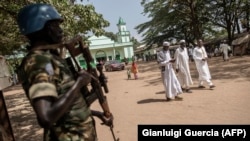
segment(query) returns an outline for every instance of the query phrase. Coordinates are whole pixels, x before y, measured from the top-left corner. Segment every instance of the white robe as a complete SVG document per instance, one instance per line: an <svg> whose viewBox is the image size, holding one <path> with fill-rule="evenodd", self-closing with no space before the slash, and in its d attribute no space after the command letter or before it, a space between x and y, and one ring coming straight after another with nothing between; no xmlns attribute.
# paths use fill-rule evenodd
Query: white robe
<svg viewBox="0 0 250 141"><path fill-rule="evenodd" d="M228 60L229 58L228 54L229 46L228 45L223 43L223 44L220 45L220 49L222 53L223 51L224 56L224 60Z"/></svg>
<svg viewBox="0 0 250 141"><path fill-rule="evenodd" d="M174 57L176 60L175 65L176 69L178 69L179 70L178 75L178 79L181 85L182 86L186 85L184 86L188 87L193 84L193 82L190 74L189 61L189 57L187 51L188 50L184 47L183 49L180 47L176 49Z"/></svg>
<svg viewBox="0 0 250 141"><path fill-rule="evenodd" d="M173 69L172 63L168 61L172 60L171 59L170 55L169 50L167 51L160 51L157 57L159 64L159 65L164 67L165 69L166 70L162 71L163 82L166 94L166 98L173 98L179 94L183 93L179 82L177 78Z"/></svg>
<svg viewBox="0 0 250 141"><path fill-rule="evenodd" d="M207 62L208 61L202 61L202 59L207 58L207 54L204 47L202 45L201 49L200 47L195 47L194 51L193 52L193 57L195 61L196 67L199 74L199 81L201 81L205 80L206 81L211 79L211 77Z"/></svg>

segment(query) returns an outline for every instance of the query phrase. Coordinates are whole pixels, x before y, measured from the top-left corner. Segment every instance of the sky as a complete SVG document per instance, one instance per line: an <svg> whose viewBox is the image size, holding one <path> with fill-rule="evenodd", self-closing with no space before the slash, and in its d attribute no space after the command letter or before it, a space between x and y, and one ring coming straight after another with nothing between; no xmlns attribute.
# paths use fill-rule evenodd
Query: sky
<svg viewBox="0 0 250 141"><path fill-rule="evenodd" d="M102 14L104 19L110 22L110 26L104 29L108 32L118 33L118 29L117 24L120 16L126 23L127 30L130 31L131 37L135 37L138 41L142 41L142 36L136 32L138 31L134 29L137 25L149 21L149 18L148 18L142 14L143 10L143 8L140 4L141 0L89 0L85 0L83 4L92 4L95 8L96 12Z"/></svg>

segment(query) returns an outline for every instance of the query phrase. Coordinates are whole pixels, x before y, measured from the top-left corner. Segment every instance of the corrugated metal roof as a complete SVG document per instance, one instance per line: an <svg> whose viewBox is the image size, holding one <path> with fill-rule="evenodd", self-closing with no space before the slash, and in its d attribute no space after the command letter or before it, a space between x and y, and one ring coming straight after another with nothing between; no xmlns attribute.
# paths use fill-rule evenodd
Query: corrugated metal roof
<svg viewBox="0 0 250 141"><path fill-rule="evenodd" d="M249 42L250 38L250 34L246 34L246 35L236 39L232 41L232 45L239 45Z"/></svg>

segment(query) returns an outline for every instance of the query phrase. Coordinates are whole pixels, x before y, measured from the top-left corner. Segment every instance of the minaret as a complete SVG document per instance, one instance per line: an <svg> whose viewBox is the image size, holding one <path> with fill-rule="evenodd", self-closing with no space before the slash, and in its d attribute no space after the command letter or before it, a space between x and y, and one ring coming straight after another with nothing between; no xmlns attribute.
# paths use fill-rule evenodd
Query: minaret
<svg viewBox="0 0 250 141"><path fill-rule="evenodd" d="M127 31L126 24L122 18L120 17L118 21L117 28L118 26L118 30L119 32L117 34L118 41L119 43L130 42L130 33L131 32Z"/></svg>

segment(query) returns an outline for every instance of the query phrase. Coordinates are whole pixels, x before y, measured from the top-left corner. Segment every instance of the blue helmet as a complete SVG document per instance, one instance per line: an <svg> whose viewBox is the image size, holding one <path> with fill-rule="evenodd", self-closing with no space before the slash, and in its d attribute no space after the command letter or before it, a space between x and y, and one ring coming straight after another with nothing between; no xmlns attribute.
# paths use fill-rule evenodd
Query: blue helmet
<svg viewBox="0 0 250 141"><path fill-rule="evenodd" d="M53 20L63 20L55 8L48 4L32 4L27 6L26 6L19 11L17 21L20 31L23 35L25 35L41 30L48 21Z"/></svg>

